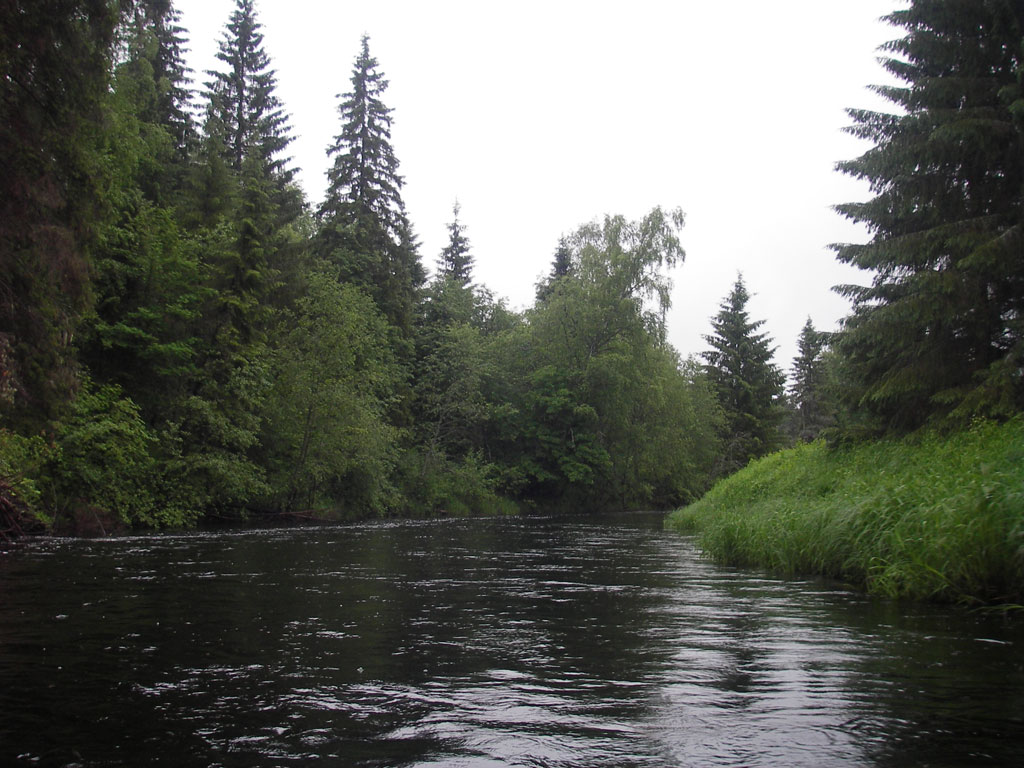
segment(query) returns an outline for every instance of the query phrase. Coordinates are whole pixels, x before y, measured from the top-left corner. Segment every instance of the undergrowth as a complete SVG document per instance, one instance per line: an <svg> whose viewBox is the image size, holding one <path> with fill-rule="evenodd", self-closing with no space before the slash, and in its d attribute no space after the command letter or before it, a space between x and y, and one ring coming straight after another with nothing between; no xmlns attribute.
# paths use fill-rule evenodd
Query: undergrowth
<svg viewBox="0 0 1024 768"><path fill-rule="evenodd" d="M832 450L819 441L767 456L719 483L701 500L668 516L669 527L698 533L701 546L716 561L741 566L763 568L788 575L817 574L858 584L872 593L899 598L1005 605L1024 602L1024 418L1000 425L985 422L950 437L935 434Z"/></svg>

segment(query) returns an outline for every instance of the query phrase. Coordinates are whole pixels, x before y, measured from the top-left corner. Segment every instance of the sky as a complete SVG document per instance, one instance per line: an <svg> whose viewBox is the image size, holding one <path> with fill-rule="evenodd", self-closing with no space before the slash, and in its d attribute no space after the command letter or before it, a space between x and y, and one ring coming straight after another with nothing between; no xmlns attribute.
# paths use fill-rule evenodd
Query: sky
<svg viewBox="0 0 1024 768"><path fill-rule="evenodd" d="M890 109L868 86L889 81L878 62L878 47L899 33L879 18L902 6L901 0L750 0L488 1L424 0L257 0L257 13L295 139L290 149L307 197L316 206L326 189L327 147L340 129L337 95L349 92L352 67L364 32L389 84L383 100L393 111L392 141L406 183L402 194L429 269L444 246L455 200L475 258L475 279L518 310L532 304L536 281L548 272L560 236L607 214L639 219L656 205L687 213L681 236L686 261L670 273L674 284L668 338L684 357L709 348L703 338L740 272L753 295L747 308L777 345L776 363L788 373L797 350L797 336L809 316L818 330L834 330L850 306L830 288L841 283L868 283L871 276L835 261L829 243L866 241L867 233L833 212L832 205L869 198L868 185L835 172L835 163L863 154L870 146L846 134L847 108ZM175 0L190 39L188 61L202 85L235 0Z"/></svg>

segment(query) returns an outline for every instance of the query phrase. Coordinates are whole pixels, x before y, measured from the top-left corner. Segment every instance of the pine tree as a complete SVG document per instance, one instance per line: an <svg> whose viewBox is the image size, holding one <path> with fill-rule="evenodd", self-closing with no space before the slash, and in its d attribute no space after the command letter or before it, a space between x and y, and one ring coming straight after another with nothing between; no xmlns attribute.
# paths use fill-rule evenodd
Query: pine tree
<svg viewBox="0 0 1024 768"><path fill-rule="evenodd" d="M850 404L875 417L884 429L911 430L937 414L1011 414L1024 406L1024 123L1024 89L1021 41L1024 36L1024 2L1003 0L914 0L908 8L892 13L887 20L907 33L903 38L887 44L885 68L903 84L875 89L897 107L896 114L850 110L854 123L849 132L876 145L859 158L838 164L841 171L870 183L875 196L869 201L836 207L847 218L867 226L872 238L866 245L835 245L839 260L872 272L871 286L840 286L837 290L853 300L853 312L844 322L836 345L850 383Z"/></svg>
<svg viewBox="0 0 1024 768"><path fill-rule="evenodd" d="M826 346L827 335L816 330L808 317L798 340L798 355L793 362L788 403L791 410L791 431L796 440L807 441L817 438L823 429L831 425L833 421L827 388L827 380L824 361L822 356Z"/></svg>
<svg viewBox="0 0 1024 768"><path fill-rule="evenodd" d="M453 206L453 220L448 224L449 242L442 251L437 264L439 277L455 280L465 287L472 282L472 272L474 259L470 252L470 245L463 226L459 220L460 206L457 201Z"/></svg>
<svg viewBox="0 0 1024 768"><path fill-rule="evenodd" d="M780 400L783 394L784 377L771 360L774 352L767 334L757 332L765 321L751 321L746 306L750 296L742 279L740 275L712 321L713 334L704 336L711 349L700 354L706 362L705 369L724 412L723 453L717 474L726 474L744 466L752 459L762 456L779 446Z"/></svg>
<svg viewBox="0 0 1024 768"><path fill-rule="evenodd" d="M378 61L370 55L368 38L364 35L351 77L352 91L342 96L338 109L342 123L341 131L327 151L335 159L328 173L329 185L326 198L319 210L318 254L334 264L341 280L361 286L373 298L390 323L407 336L411 333L417 292L425 277L401 195L403 179L398 172L399 164L391 145L391 111L381 99L389 83L378 70Z"/></svg>

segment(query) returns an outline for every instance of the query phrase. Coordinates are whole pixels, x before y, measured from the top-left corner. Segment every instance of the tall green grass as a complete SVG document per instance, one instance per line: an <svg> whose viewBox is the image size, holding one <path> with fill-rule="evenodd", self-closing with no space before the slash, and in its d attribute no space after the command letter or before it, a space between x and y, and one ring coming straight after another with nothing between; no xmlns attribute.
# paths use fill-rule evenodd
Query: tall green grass
<svg viewBox="0 0 1024 768"><path fill-rule="evenodd" d="M716 561L741 566L763 568L788 575L817 574L848 581L877 594L910 599L996 604L1024 603L1024 418L1000 425L984 423L952 436L932 435L831 450L819 441L770 455L717 484L701 501L668 516L669 527L698 533L701 546Z"/></svg>

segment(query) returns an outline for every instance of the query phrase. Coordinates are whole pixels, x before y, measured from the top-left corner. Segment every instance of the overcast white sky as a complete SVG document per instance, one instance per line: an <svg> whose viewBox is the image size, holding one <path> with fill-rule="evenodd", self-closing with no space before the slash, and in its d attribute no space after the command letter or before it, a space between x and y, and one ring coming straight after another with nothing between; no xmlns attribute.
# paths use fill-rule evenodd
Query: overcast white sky
<svg viewBox="0 0 1024 768"><path fill-rule="evenodd" d="M843 133L847 107L887 107L865 87L887 80L877 61L878 45L899 35L878 18L903 5L899 0L684 0L461 2L453 0L257 0L258 15L296 139L291 149L309 200L318 204L325 190L326 148L339 128L336 94L349 91L351 70L364 31L390 85L384 100L393 110L393 143L405 180L404 199L430 269L444 244L455 198L476 258L475 278L518 309L532 303L536 280L548 271L559 236L609 212L637 219L654 206L682 207L688 219L681 236L688 258L672 275L675 284L669 338L684 356L704 350L711 317L741 270L752 294L751 315L763 321L778 347L775 361L788 372L800 330L809 315L820 330L832 330L849 307L830 286L870 278L835 262L828 243L864 240L867 236L832 212L830 205L868 197L867 186L834 172L835 162L859 155L868 147ZM189 63L198 74L209 67L235 0L175 0L190 37Z"/></svg>

